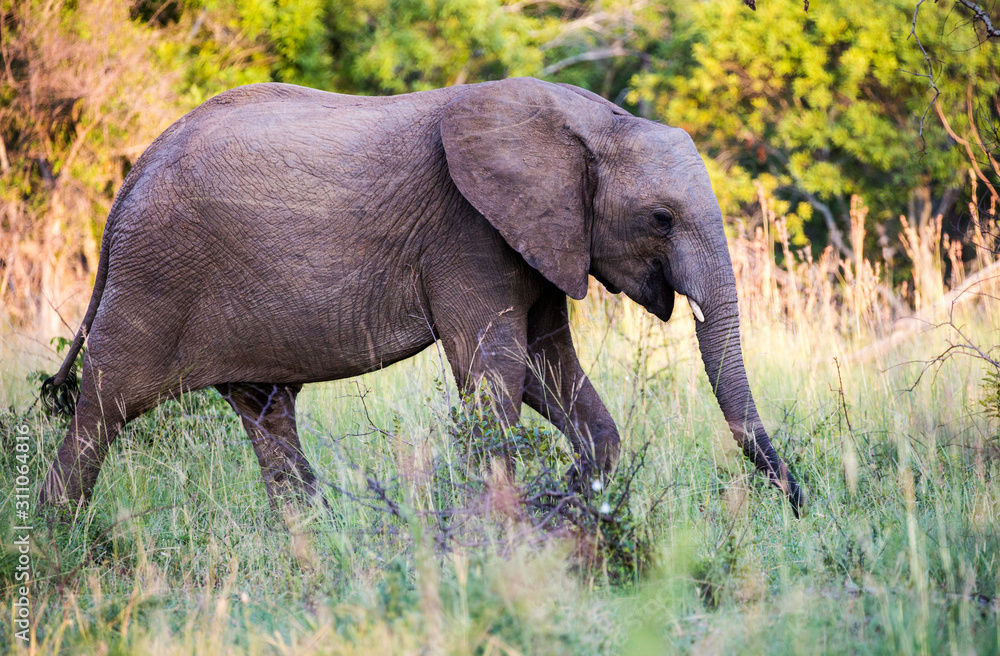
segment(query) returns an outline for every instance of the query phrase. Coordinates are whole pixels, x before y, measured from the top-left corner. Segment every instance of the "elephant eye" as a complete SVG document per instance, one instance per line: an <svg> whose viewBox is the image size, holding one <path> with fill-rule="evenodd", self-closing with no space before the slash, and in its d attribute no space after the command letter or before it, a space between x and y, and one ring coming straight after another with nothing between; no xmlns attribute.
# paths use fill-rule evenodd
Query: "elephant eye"
<svg viewBox="0 0 1000 656"><path fill-rule="evenodd" d="M653 218L663 229L668 230L672 228L674 219L673 215L670 211L660 210L653 213Z"/></svg>

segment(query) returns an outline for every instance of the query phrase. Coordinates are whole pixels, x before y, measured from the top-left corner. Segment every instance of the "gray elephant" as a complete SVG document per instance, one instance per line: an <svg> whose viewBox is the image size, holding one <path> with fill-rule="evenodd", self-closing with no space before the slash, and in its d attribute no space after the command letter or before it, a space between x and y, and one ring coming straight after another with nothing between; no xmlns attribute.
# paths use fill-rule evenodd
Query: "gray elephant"
<svg viewBox="0 0 1000 656"><path fill-rule="evenodd" d="M41 491L43 505L79 504L88 501L109 445L125 423L183 391L215 386L241 417L259 461L272 503L290 492L312 496L318 485L296 434L295 399L303 384L359 375L411 357L440 339L460 389L472 390L485 379L502 422L516 424L523 401L553 423L573 443L579 476L608 475L618 463L619 437L616 425L581 368L569 332L566 297L584 298L590 273L613 293L623 292L664 322L671 316L676 292L689 298L704 365L730 430L756 467L787 494L797 515L802 501L800 489L769 441L752 399L741 354L736 289L720 211L700 156L686 132L638 118L584 89L522 78L388 97L353 97L280 84L251 85L222 93L177 121L146 150L124 182L107 220L93 295L79 332L59 372L43 384L43 394L76 412ZM86 338L88 346L77 403L71 366Z"/></svg>

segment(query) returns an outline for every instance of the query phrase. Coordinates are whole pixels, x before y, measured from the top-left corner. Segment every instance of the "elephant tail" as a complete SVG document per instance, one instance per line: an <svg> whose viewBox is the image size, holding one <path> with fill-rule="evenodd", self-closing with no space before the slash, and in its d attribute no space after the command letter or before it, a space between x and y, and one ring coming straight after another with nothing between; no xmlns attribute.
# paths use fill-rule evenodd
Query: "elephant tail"
<svg viewBox="0 0 1000 656"><path fill-rule="evenodd" d="M106 228L100 254L94 289L84 319L60 368L56 374L44 380L41 387L40 400L47 411L72 416L75 412L76 402L79 395L79 383L75 363L89 333L101 301L107 278L110 245L111 239Z"/></svg>

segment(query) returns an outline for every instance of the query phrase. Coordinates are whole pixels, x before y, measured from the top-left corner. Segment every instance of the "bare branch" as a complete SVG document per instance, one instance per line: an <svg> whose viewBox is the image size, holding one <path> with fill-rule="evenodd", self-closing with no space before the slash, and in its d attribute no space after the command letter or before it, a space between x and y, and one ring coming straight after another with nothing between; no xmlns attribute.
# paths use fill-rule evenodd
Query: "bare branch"
<svg viewBox="0 0 1000 656"><path fill-rule="evenodd" d="M563 44L569 36L578 31L583 30L589 30L599 33L605 32L604 27L605 22L609 22L613 17L608 13L602 11L587 15L569 22L562 26L558 34L550 40L540 46L540 50L545 51L552 49Z"/></svg>
<svg viewBox="0 0 1000 656"><path fill-rule="evenodd" d="M984 144L977 127L976 119L973 113L973 96L972 94L973 86L970 82L966 89L967 113L970 129L980 149L986 156L994 173L1000 178L1000 163L995 159L991 150Z"/></svg>
<svg viewBox="0 0 1000 656"><path fill-rule="evenodd" d="M541 73L542 77L551 75L567 67L580 62L589 61L593 61L618 57L633 54L633 52L623 47L619 41L612 45L612 46L584 52L561 60L542 69Z"/></svg>
<svg viewBox="0 0 1000 656"><path fill-rule="evenodd" d="M908 71L902 71L918 77L926 77L930 86L934 91L934 96L924 111L920 122L919 135L922 145L922 150L925 150L926 145L923 133L927 114L928 114L932 106L935 106L941 93L936 83L931 59L917 33L917 22L919 13L921 6L926 0L919 0L916 5L912 19L910 36L914 38L923 55L928 71L926 74L915 73Z"/></svg>
<svg viewBox="0 0 1000 656"><path fill-rule="evenodd" d="M939 103L935 100L933 104L942 123L951 138L964 147L967 153L970 163L977 175L990 191L994 198L1000 201L1000 196L982 171L979 165L972 148L968 140L959 137L952 129Z"/></svg>
<svg viewBox="0 0 1000 656"><path fill-rule="evenodd" d="M788 156L779 149L758 138L754 137L757 143L764 147L766 151L782 161L788 174L792 178L793 184L788 187L794 192L805 198L815 210L819 211L827 225L830 241L840 252L852 262L856 261L854 252L844 241L842 232L837 224L831 208L805 189L802 179L794 173Z"/></svg>
<svg viewBox="0 0 1000 656"><path fill-rule="evenodd" d="M856 256L852 249L844 242L842 233L836 222L830 207L817 199L814 195L807 191L800 184L793 189L804 196L813 208L820 212L827 226L830 240L844 256L848 257L852 262L856 262Z"/></svg>
<svg viewBox="0 0 1000 656"><path fill-rule="evenodd" d="M972 23L981 22L984 28L986 38L1000 38L1000 29L995 28L988 13L979 5L969 0L956 0L956 3L964 6L973 12Z"/></svg>
<svg viewBox="0 0 1000 656"><path fill-rule="evenodd" d="M938 303L914 316L901 318L897 323L897 329L889 336L846 356L848 361L869 361L903 342L924 327L932 328L940 325L933 321L933 317L947 307L951 316L956 306L974 299L983 297L992 298L987 294L973 291L973 287L995 279L1000 275L1000 260L981 270L944 296Z"/></svg>

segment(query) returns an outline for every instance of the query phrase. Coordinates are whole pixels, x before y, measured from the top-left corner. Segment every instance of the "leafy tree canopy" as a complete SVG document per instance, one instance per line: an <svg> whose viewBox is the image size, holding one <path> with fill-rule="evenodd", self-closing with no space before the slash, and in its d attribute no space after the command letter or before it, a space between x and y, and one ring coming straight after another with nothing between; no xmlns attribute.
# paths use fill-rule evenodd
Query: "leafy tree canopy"
<svg viewBox="0 0 1000 656"><path fill-rule="evenodd" d="M653 2L646 0L29 0L0 0L0 282L0 298L16 320L33 316L47 304L30 291L49 283L42 296L56 299L58 283L43 273L51 268L86 287L93 275L104 219L117 189L146 145L181 114L226 89L253 82L282 81L345 93L391 94L528 74L580 85L645 116L687 129L704 154L725 214L751 216L757 212L755 181L777 195L796 243L825 243L838 223L843 230L852 194L861 194L872 210L868 218L884 222L913 207L915 197L938 208L957 202L969 155L954 142L969 137L974 111L984 110L999 124L997 43L978 44L967 13L952 10L955 3L922 3L917 30L931 57L940 97L934 108L923 55L911 35L914 0L888 0L875 4L844 0L814 1L806 13L800 0L765 0L752 12L739 1ZM939 110L958 137L950 137L939 118Z"/></svg>
<svg viewBox="0 0 1000 656"><path fill-rule="evenodd" d="M631 100L653 102L656 117L687 130L710 157L724 211L732 213L756 198L751 179L758 179L780 194L802 228L817 236L826 232L813 209L830 208L835 216L847 215L851 193L862 194L877 220L898 216L918 188L929 189L936 197L959 185L968 165L929 106L934 95L924 77L925 61L913 38L909 38L914 7L911 1L888 0L877 5L849 0L813 2L805 13L799 0L771 0L759 3L755 13L734 2L690 2L678 17L668 54L634 77ZM966 97L970 84L978 97L997 94L996 48L989 43L978 48L974 31L959 28L949 6L926 3L921 11L918 31L925 48L941 57L934 65L942 109L959 132L967 127Z"/></svg>

